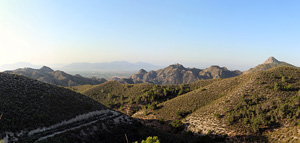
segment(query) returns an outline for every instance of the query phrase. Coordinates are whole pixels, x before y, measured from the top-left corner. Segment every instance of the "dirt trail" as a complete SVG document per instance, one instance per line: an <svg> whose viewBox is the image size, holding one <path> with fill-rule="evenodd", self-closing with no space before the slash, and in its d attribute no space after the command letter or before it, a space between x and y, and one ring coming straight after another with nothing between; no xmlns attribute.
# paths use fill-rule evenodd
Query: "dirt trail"
<svg viewBox="0 0 300 143"><path fill-rule="evenodd" d="M100 124L106 121L109 121L113 124L126 123L130 124L132 122L130 118L127 116L118 112L112 110L107 109L103 110L94 111L80 115L77 116L71 119L52 125L48 127L39 128L29 131L24 130L19 132L20 133L7 133L7 137L3 139L9 142L12 141L21 141L30 139L30 141L35 142L36 142L52 137L56 135L62 134L66 132L78 129L82 127L89 126L95 123L99 123ZM102 128L107 128L105 127L110 125L103 125Z"/></svg>

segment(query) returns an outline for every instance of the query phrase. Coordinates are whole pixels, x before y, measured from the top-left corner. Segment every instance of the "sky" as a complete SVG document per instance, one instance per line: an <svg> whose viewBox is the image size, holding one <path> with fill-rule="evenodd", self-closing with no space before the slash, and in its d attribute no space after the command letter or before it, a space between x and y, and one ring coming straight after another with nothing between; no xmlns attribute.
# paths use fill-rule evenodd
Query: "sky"
<svg viewBox="0 0 300 143"><path fill-rule="evenodd" d="M38 65L60 65L78 62L89 62L93 63L118 61L145 62L161 66L179 63L189 67L205 68L211 65L225 66L231 69L246 70L263 62L270 56L274 56L279 60L300 66L300 7L300 0L178 0L25 0L0 0L0 65L21 62L27 62Z"/></svg>

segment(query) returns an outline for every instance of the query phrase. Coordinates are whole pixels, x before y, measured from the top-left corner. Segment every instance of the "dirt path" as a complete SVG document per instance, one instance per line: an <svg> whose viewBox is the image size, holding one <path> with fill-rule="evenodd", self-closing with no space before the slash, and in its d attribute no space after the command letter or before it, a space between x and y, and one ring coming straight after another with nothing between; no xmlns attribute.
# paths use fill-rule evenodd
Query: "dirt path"
<svg viewBox="0 0 300 143"><path fill-rule="evenodd" d="M131 119L127 116L118 112L112 110L106 109L104 110L94 111L80 115L77 116L71 119L63 121L63 122L52 125L48 127L39 128L29 131L26 132L25 130L21 131L18 133L7 133L7 137L3 140L12 141L19 141L31 139L29 141L36 142L52 137L56 135L62 134L66 132L78 129L82 127L88 126L93 124L97 122L104 122L109 120L112 124L127 123L131 124ZM103 128L106 128L106 125L103 125Z"/></svg>

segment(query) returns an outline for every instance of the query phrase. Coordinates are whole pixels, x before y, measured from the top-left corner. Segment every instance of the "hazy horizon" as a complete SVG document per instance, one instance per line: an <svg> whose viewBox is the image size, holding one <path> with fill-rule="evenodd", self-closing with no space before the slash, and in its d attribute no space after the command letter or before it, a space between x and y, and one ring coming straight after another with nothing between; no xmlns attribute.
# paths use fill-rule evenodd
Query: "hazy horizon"
<svg viewBox="0 0 300 143"><path fill-rule="evenodd" d="M46 0L40 1L36 0L20 1L12 0L8 1L0 0L0 65L27 62L36 65L65 65L73 63L84 62L94 63L115 61L144 62L160 66L165 66L176 63L180 63L186 67L204 68L213 65L218 65L233 70L246 70L261 63L271 56L283 61L299 66L300 62L299 54L300 21L298 17L300 13L298 6L300 2L295 0L289 1L270 0L260 1L242 1L238 0L226 1L176 1L172 0L161 1L157 0L149 1L129 1L125 0L107 1L90 1L68 0L64 1L52 0Z"/></svg>

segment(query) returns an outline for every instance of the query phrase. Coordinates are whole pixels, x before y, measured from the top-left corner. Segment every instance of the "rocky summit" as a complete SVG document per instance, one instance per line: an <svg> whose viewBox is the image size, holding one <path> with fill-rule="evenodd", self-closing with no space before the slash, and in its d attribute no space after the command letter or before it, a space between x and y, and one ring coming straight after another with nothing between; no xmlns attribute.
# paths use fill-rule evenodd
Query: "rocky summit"
<svg viewBox="0 0 300 143"><path fill-rule="evenodd" d="M226 78L233 77L241 74L243 72L237 71L239 70L233 71L231 71L224 67L214 66L212 66L206 69L188 68L186 68L182 65L177 63L169 66L163 69L148 72L142 69L136 74L133 75L128 79L119 80L122 82L127 81L127 83L143 83L164 84L162 85L171 84L176 84L189 83L198 80L205 79Z"/></svg>
<svg viewBox="0 0 300 143"><path fill-rule="evenodd" d="M272 63L276 64L280 64L281 62L277 60L277 59L272 56L268 58L263 64L268 64Z"/></svg>
<svg viewBox="0 0 300 143"><path fill-rule="evenodd" d="M264 63L260 64L253 68L249 69L250 70L243 72L246 73L260 71L265 71L272 68L277 67L284 66L295 67L294 65L281 61L278 60L274 57L272 56L268 58Z"/></svg>

